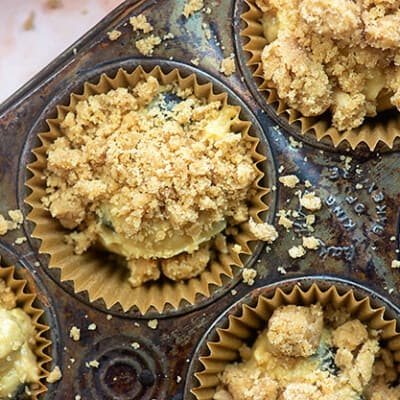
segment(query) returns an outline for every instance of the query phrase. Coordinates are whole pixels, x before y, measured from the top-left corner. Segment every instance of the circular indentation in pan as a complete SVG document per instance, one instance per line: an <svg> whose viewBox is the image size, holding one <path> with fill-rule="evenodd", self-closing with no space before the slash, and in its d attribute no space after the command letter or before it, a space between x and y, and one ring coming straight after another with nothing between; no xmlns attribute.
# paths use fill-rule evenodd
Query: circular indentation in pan
<svg viewBox="0 0 400 400"><path fill-rule="evenodd" d="M396 360L400 352L398 326L399 328L400 309L396 305L367 287L351 280L331 276L317 275L285 279L254 290L224 311L214 322L203 336L195 349L187 372L184 395L184 399L211 399L217 385L215 376L227 363L225 356L231 360L244 339L249 339L248 332L254 337L258 330L265 328L264 314L270 315L273 309L282 304L296 304L301 303L303 297L308 299L306 304L313 304L316 298L322 298L321 293L330 293L323 301L333 304L332 302L338 302L338 307L350 307L363 321L374 326L379 325L383 327L384 339L395 353ZM268 305L264 302L259 302L260 297L274 300ZM195 387L199 397L195 397L191 392ZM204 382L200 387L195 374ZM206 377L204 364L210 366ZM285 294L290 294L289 303L286 302ZM228 331L226 339L220 337ZM218 344L210 347L209 342ZM299 295L300 291L309 295ZM231 348L230 344L235 347L236 351ZM277 293L278 288L281 293ZM203 357L203 362L199 360ZM199 387L203 388L198 391Z"/></svg>
<svg viewBox="0 0 400 400"><path fill-rule="evenodd" d="M168 364L161 352L148 340L142 337L115 336L101 340L95 344L85 358L77 372L76 382L80 382L76 392L83 393L91 399L140 400L146 400L166 398Z"/></svg>
<svg viewBox="0 0 400 400"><path fill-rule="evenodd" d="M259 138L258 152L266 157L266 160L258 164L265 176L263 183L263 187L271 187L276 185L276 173L271 148L257 119L240 97L225 85L206 73L186 64L164 60L124 59L98 66L92 69L81 71L74 82L68 82L59 92L55 93L34 124L27 137L20 159L20 166L18 178L18 193L19 205L26 216L30 212L30 207L24 201L30 191L25 187L25 182L31 177L25 166L35 160L31 150L39 145L37 134L45 129L44 121L48 118L54 117L55 105L67 103L70 93L79 92L84 82L97 82L102 73L106 73L111 76L120 68L130 71L140 65L147 71L151 70L157 65L162 65L164 74L177 68L184 77L194 72L200 84L211 81L215 93L227 93L229 104L241 107L240 119L252 122L250 135ZM125 316L140 317L144 315L137 308L133 307L125 311L118 302L108 307L100 297L90 303L87 292L83 290L76 294L73 285L65 276L60 283L60 271L56 268L45 268L46 273L59 284L69 293L77 297L81 300L101 310ZM210 286L211 296L198 296L194 305L183 300L178 307L174 307L167 304L161 315L166 316L181 314L205 305L215 300L231 289L240 280L240 270L236 269L233 280L223 276L221 285ZM276 206L277 192L275 191L266 196L264 200L269 209L262 218L269 222L272 221ZM259 241L252 246L252 255L243 260L246 267L254 263L263 246ZM151 308L145 313L146 318L160 317L160 312ZM28 238L32 234L34 226L30 221L25 221L25 227ZM40 247L40 241L29 238L33 250L38 252ZM47 265L48 257L42 257L42 265Z"/></svg>

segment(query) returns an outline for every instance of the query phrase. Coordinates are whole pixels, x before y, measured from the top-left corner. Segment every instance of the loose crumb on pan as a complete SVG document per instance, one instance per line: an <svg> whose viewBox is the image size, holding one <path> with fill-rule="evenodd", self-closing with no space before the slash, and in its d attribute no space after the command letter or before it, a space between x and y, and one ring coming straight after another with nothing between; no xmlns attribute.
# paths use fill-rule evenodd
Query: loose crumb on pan
<svg viewBox="0 0 400 400"><path fill-rule="evenodd" d="M35 13L34 11L31 11L29 15L26 19L23 24L23 28L25 31L29 31L34 29L34 25Z"/></svg>
<svg viewBox="0 0 400 400"><path fill-rule="evenodd" d="M70 338L75 341L79 341L80 339L80 329L78 327L74 326L72 326L69 333Z"/></svg>
<svg viewBox="0 0 400 400"><path fill-rule="evenodd" d="M221 61L221 63L219 71L225 75L227 76L231 76L236 70L235 62L233 53L229 57L225 58Z"/></svg>
<svg viewBox="0 0 400 400"><path fill-rule="evenodd" d="M304 193L300 198L300 202L301 206L311 211L315 211L320 210L322 206L321 200L314 192L310 192L308 193Z"/></svg>
<svg viewBox="0 0 400 400"><path fill-rule="evenodd" d="M0 214L0 235L5 235L9 231L11 231L20 228L20 227L23 222L23 215L21 211L22 210L17 209L15 210L9 210L8 213L10 220L7 220L4 216Z"/></svg>
<svg viewBox="0 0 400 400"><path fill-rule="evenodd" d="M185 3L184 7L183 12L182 14L187 18L188 18L196 12L200 11L203 7L204 5L204 1L202 0L189 0Z"/></svg>
<svg viewBox="0 0 400 400"><path fill-rule="evenodd" d="M157 329L158 325L158 320L156 319L151 319L153 320L149 320L147 324L149 328L154 330Z"/></svg>
<svg viewBox="0 0 400 400"><path fill-rule="evenodd" d="M90 323L87 329L90 331L94 331L98 328L97 327L95 323L91 323L91 325Z"/></svg>
<svg viewBox="0 0 400 400"><path fill-rule="evenodd" d="M109 32L107 32L107 33L109 40L114 41L118 39L121 35L122 34L121 31L117 30L113 30Z"/></svg>
<svg viewBox="0 0 400 400"><path fill-rule="evenodd" d="M136 350L140 348L140 344L137 342L133 342L132 344L131 342L131 347Z"/></svg>
<svg viewBox="0 0 400 400"><path fill-rule="evenodd" d="M133 31L141 31L144 33L148 33L152 31L153 31L153 26L147 21L147 17L143 14L139 14L141 15L130 17L129 22L133 29Z"/></svg>
<svg viewBox="0 0 400 400"><path fill-rule="evenodd" d="M391 268L396 269L400 268L400 261L398 260L392 260L391 264Z"/></svg>
<svg viewBox="0 0 400 400"><path fill-rule="evenodd" d="M308 236L310 237L303 236L302 238L303 246L304 248L312 250L316 250L319 248L320 244L319 240L313 236Z"/></svg>
<svg viewBox="0 0 400 400"><path fill-rule="evenodd" d="M154 50L154 48L160 44L161 42L161 38L152 34L152 35L149 36L145 38L141 39L135 41L135 45L139 52L145 56L149 56L153 54Z"/></svg>
<svg viewBox="0 0 400 400"><path fill-rule="evenodd" d="M250 286L254 285L256 276L257 276L257 272L255 269L251 268L244 268L242 272L243 282L249 285Z"/></svg>
<svg viewBox="0 0 400 400"><path fill-rule="evenodd" d="M301 245L297 245L299 246L294 246L289 249L288 252L289 256L294 259L303 257L306 253L306 252L305 248Z"/></svg>
<svg viewBox="0 0 400 400"><path fill-rule="evenodd" d="M91 360L91 361L85 363L86 367L89 368L98 368L100 365L99 361L95 360Z"/></svg>
<svg viewBox="0 0 400 400"><path fill-rule="evenodd" d="M265 222L266 223L256 223L251 217L249 220L249 225L250 231L257 239L270 243L274 242L278 237L278 233L273 225L270 224Z"/></svg>
<svg viewBox="0 0 400 400"><path fill-rule="evenodd" d="M279 182L281 182L284 186L289 188L293 188L300 182L299 178L295 175L285 175L287 176L283 176L279 177Z"/></svg>
<svg viewBox="0 0 400 400"><path fill-rule="evenodd" d="M58 381L62 378L62 373L59 366L55 366L54 368L49 374L46 379L47 382L50 383L54 383Z"/></svg>
<svg viewBox="0 0 400 400"><path fill-rule="evenodd" d="M19 237L15 239L14 243L16 244L14 245L20 245L26 242L27 240L27 238L23 236L24 237Z"/></svg>

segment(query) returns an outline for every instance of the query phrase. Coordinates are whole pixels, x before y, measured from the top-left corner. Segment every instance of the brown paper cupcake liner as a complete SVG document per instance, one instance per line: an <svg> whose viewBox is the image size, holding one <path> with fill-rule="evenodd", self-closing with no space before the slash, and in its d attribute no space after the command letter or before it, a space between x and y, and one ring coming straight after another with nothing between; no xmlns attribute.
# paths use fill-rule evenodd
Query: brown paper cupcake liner
<svg viewBox="0 0 400 400"><path fill-rule="evenodd" d="M103 93L119 87L134 87L140 79L152 76L165 85L176 81L181 89L193 88L195 96L205 98L209 101L220 101L224 106L228 104L228 97L226 93L215 94L211 83L200 84L194 74L185 77L176 69L166 74L158 65L147 73L140 65L130 74L120 68L114 78L103 74L97 84L85 83L82 94L71 94L69 105L57 105L57 118L47 120L49 131L38 134L42 145L32 150L37 160L27 166L34 176L25 183L32 191L25 201L33 208L28 218L36 224L32 236L41 240L40 252L50 254L49 268L59 268L61 272L61 281L73 280L75 293L87 291L90 302L102 299L107 309L119 303L125 313L135 306L143 315L150 309L162 313L168 305L176 309L184 302L193 305L201 296L208 297L228 279L233 278L237 269L243 266L240 256L232 251L227 255L221 255L202 273L197 277L181 282L168 281L149 283L134 289L130 286L122 270L118 271L113 264L96 255L94 251L89 251L79 256L74 254L72 246L65 243L64 237L68 232L43 206L41 200L45 193L46 183L44 177L44 171L46 167L46 152L50 144L62 134L59 125L67 113L75 108L77 103L91 95ZM241 132L243 139L252 143L252 156L258 171L258 176L255 182L256 195L251 200L250 214L256 221L261 222L259 215L268 209L262 198L270 191L263 187L261 181L264 175L259 166L266 158L257 152L259 139L249 135L250 123L239 119L240 107L237 107L237 114L232 123L232 131ZM234 239L241 246L243 255L251 255L249 242L254 239L244 224Z"/></svg>
<svg viewBox="0 0 400 400"><path fill-rule="evenodd" d="M319 117L306 117L296 110L288 106L282 99L278 98L277 92L274 88L270 88L264 78L261 57L263 49L268 43L263 34L263 28L260 21L263 14L261 10L257 7L255 0L244 0L244 4L248 6L248 10L241 15L241 19L245 22L246 26L240 34L246 41L243 47L248 56L247 65L250 69L257 84L259 90L264 94L267 105L272 108L277 115L285 117L290 125L297 125L292 127L299 130L300 136L310 135L314 135L319 142L326 137L331 141L334 147L347 143L353 150L362 143L365 143L372 152L381 141L391 149L394 145L395 140L400 137L400 113L386 117L369 118L359 127L348 131L340 132L336 128L332 127L330 119L326 114Z"/></svg>
<svg viewBox="0 0 400 400"><path fill-rule="evenodd" d="M395 320L384 319L385 307L374 308L371 304L369 296L357 299L352 289L340 294L335 286L331 286L324 291L314 282L308 289L304 290L296 285L287 293L278 287L270 298L265 295L258 296L255 306L244 304L233 314L229 315L226 328L216 328L216 340L207 343L208 354L199 358L202 370L193 374L199 383L190 391L197 400L211 400L220 382L218 375L223 372L227 364L239 360L239 349L245 342L256 338L258 332L266 327L267 322L274 310L281 306L290 304L307 306L318 302L323 306L330 305L337 309L344 308L354 317L366 324L373 329L381 331L381 337L386 343L385 347L392 352L396 362L400 362L400 334L397 329Z"/></svg>
<svg viewBox="0 0 400 400"><path fill-rule="evenodd" d="M27 292L27 281L16 277L16 271L14 266L9 266L7 267L0 267L0 279L4 280L6 284L16 296L17 306L23 309L30 317L36 332L34 352L36 356L39 369L39 381L29 385L31 393L32 399L36 400L44 394L47 390L46 379L49 374L47 368L50 364L52 359L49 355L49 348L51 345L51 341L46 337L46 333L51 329L40 321L44 311L36 307L34 303L36 297L35 294Z"/></svg>

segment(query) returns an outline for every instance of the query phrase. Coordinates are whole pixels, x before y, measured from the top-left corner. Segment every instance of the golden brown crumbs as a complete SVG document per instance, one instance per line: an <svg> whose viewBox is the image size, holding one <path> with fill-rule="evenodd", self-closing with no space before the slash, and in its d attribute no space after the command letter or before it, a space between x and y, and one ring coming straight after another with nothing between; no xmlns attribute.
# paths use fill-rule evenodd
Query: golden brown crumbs
<svg viewBox="0 0 400 400"><path fill-rule="evenodd" d="M273 225L272 225L268 223L256 223L251 217L249 220L249 225L250 231L257 239L270 243L274 242L278 237L278 233Z"/></svg>
<svg viewBox="0 0 400 400"><path fill-rule="evenodd" d="M54 368L49 374L46 379L47 382L50 383L54 383L58 381L62 378L62 373L59 366L55 366Z"/></svg>
<svg viewBox="0 0 400 400"><path fill-rule="evenodd" d="M29 15L25 21L24 21L23 25L23 29L26 31L33 30L34 28L34 24L35 12L33 11L31 11Z"/></svg>
<svg viewBox="0 0 400 400"><path fill-rule="evenodd" d="M374 117L379 111L389 108L400 107L400 11L393 1L369 0L362 0L355 2L348 0L270 0L257 0L256 3L263 12L262 22L267 43L262 53L262 61L264 76L268 86L276 89L280 98L286 101L289 106L299 111L306 117L321 115L329 109L332 114L332 125L341 131L359 127L367 117Z"/></svg>
<svg viewBox="0 0 400 400"><path fill-rule="evenodd" d="M87 329L90 331L93 331L97 329L97 327L95 323L91 323L91 325L90 323Z"/></svg>
<svg viewBox="0 0 400 400"><path fill-rule="evenodd" d="M257 276L257 272L255 269L249 268L244 268L242 272L243 282L249 285L250 286L254 285L256 276Z"/></svg>
<svg viewBox="0 0 400 400"><path fill-rule="evenodd" d="M306 251L302 245L297 245L299 246L294 246L289 249L288 252L289 256L294 259L303 257L306 253Z"/></svg>
<svg viewBox="0 0 400 400"><path fill-rule="evenodd" d="M55 9L62 8L63 4L61 0L47 0L46 3L45 2L47 8L51 9Z"/></svg>
<svg viewBox="0 0 400 400"><path fill-rule="evenodd" d="M293 226L293 221L286 217L287 216L282 215L279 217L278 224L284 227L288 230L290 230Z"/></svg>
<svg viewBox="0 0 400 400"><path fill-rule="evenodd" d="M217 400L333 400L339 399L394 400L400 397L400 387L393 384L398 378L393 353L379 344L379 333L369 328L346 312L341 310L332 310L329 306L324 309L318 304L306 307L291 305L278 307L273 313L268 322L267 328L260 333L251 348L244 344L239 351L241 360L227 365L219 377L220 383L212 399Z"/></svg>
<svg viewBox="0 0 400 400"><path fill-rule="evenodd" d="M211 254L208 244L205 244L196 251L191 254L185 253L166 259L161 260L161 268L164 275L172 280L177 281L187 279L198 275L205 270L210 260Z"/></svg>
<svg viewBox="0 0 400 400"><path fill-rule="evenodd" d="M88 362L86 362L86 367L89 368L97 368L101 365L100 364L97 360L92 360Z"/></svg>
<svg viewBox="0 0 400 400"><path fill-rule="evenodd" d="M198 57L194 58L189 61L194 65L198 66L200 62L200 58Z"/></svg>
<svg viewBox="0 0 400 400"><path fill-rule="evenodd" d="M129 22L135 32L140 30L144 32L142 33L148 33L152 31L153 31L153 26L147 21L147 17L143 14L139 14L141 15L130 17Z"/></svg>
<svg viewBox="0 0 400 400"><path fill-rule="evenodd" d="M80 329L75 326L73 326L70 330L69 334L70 338L75 341L79 341L80 339Z"/></svg>
<svg viewBox="0 0 400 400"><path fill-rule="evenodd" d="M279 182L281 182L284 186L289 188L293 188L300 182L299 178L295 175L285 175L287 176L283 176L279 177Z"/></svg>
<svg viewBox="0 0 400 400"><path fill-rule="evenodd" d="M10 310L16 307L16 296L14 292L7 286L5 281L2 279L0 279L0 307L5 309Z"/></svg>
<svg viewBox="0 0 400 400"><path fill-rule="evenodd" d="M310 181L309 180L305 180L305 187L308 188L312 187L312 185Z"/></svg>
<svg viewBox="0 0 400 400"><path fill-rule="evenodd" d="M146 56L149 56L153 54L154 50L155 47L161 43L161 38L152 34L152 35L149 36L145 38L137 40L135 43L136 48L138 49L140 53Z"/></svg>
<svg viewBox="0 0 400 400"><path fill-rule="evenodd" d="M310 192L308 193L304 193L300 198L300 202L301 206L311 211L316 211L320 209L321 209L322 205L321 200L318 196L316 196L314 192Z"/></svg>
<svg viewBox="0 0 400 400"><path fill-rule="evenodd" d="M118 39L121 35L122 34L121 31L117 30L113 30L109 32L107 32L107 33L109 40L114 41Z"/></svg>
<svg viewBox="0 0 400 400"><path fill-rule="evenodd" d="M320 244L319 240L313 236L305 237L304 235L302 238L303 246L304 248L312 250L316 250L319 248Z"/></svg>
<svg viewBox="0 0 400 400"><path fill-rule="evenodd" d="M187 18L188 18L196 12L200 11L203 7L204 5L204 1L202 0L190 0L186 2L184 6L183 12L182 14Z"/></svg>
<svg viewBox="0 0 400 400"><path fill-rule="evenodd" d="M290 147L295 148L301 148L303 147L303 143L294 139L293 137L289 136L289 143Z"/></svg>
<svg viewBox="0 0 400 400"><path fill-rule="evenodd" d="M398 260L392 260L391 264L391 268L395 269L400 268L400 261Z"/></svg>
<svg viewBox="0 0 400 400"><path fill-rule="evenodd" d="M8 231L8 225L7 221L4 217L4 216L0 214L0 235L5 235Z"/></svg>
<svg viewBox="0 0 400 400"><path fill-rule="evenodd" d="M132 272L128 282L135 287L160 277L160 271L173 280L188 279L204 270L213 254L207 243L225 229L249 221L248 201L257 172L250 154L251 143L242 139L242 135L231 131L232 121L238 113L234 107L195 97L190 89L182 90L175 85L161 86L155 78L149 77L131 89L121 88L90 97L78 103L74 112L69 112L60 126L63 134L49 146L47 169L47 194L42 200L45 207L66 228L74 231L67 236L68 243L73 244L76 254L81 254L95 243L126 258L126 266ZM260 231L258 237L272 241L278 236L269 225L253 223L253 229ZM180 101L167 108L166 96L172 93ZM220 237L216 246L226 251L225 237Z"/></svg>
<svg viewBox="0 0 400 400"><path fill-rule="evenodd" d="M154 330L157 329L158 325L158 320L156 319L151 319L153 320L149 320L147 324L149 328Z"/></svg>
<svg viewBox="0 0 400 400"><path fill-rule="evenodd" d="M20 245L26 242L27 240L27 238L25 237L19 237L17 238L16 238L14 243L17 245Z"/></svg>
<svg viewBox="0 0 400 400"><path fill-rule="evenodd" d="M236 70L235 62L234 60L234 56L233 54L228 57L223 59L221 62L220 68L219 71L225 75L228 76L232 75Z"/></svg>
<svg viewBox="0 0 400 400"><path fill-rule="evenodd" d="M10 210L9 209L8 214L12 221L19 225L23 223L23 215L21 210L17 209L15 210Z"/></svg>
<svg viewBox="0 0 400 400"><path fill-rule="evenodd" d="M140 344L136 342L132 342L134 343L131 343L131 347L135 349L136 350L140 348Z"/></svg>
<svg viewBox="0 0 400 400"><path fill-rule="evenodd" d="M314 214L310 214L306 216L306 224L309 225L313 225L315 222L316 218Z"/></svg>

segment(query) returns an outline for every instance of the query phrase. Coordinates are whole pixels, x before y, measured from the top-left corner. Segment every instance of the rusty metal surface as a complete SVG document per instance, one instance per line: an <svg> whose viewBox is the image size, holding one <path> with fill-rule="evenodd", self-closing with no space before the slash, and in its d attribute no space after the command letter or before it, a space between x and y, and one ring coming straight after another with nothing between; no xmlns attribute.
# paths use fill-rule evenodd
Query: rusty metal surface
<svg viewBox="0 0 400 400"><path fill-rule="evenodd" d="M282 280L281 265L287 272L284 278L311 275L349 279L365 286L369 292L386 298L390 314L398 316L400 272L390 268L391 261L396 258L399 245L400 159L396 150L370 153L364 148L348 153L343 149L333 149L329 142L317 143L311 138L304 138L269 111L265 112L263 98L257 95L241 49L240 26L241 0L207 0L211 13L197 13L187 20L181 16L184 1L161 0L157 1L127 1L115 10L17 93L0 106L0 211L3 215L8 209L21 208L25 216L30 211L23 201L29 191L24 185L27 175L26 164L32 161L31 149L38 144L37 134L45 128L44 119L55 115L54 105L66 101L71 90L78 90L84 80L95 80L100 71L112 71L122 65L129 69L141 63L148 65L157 62L169 63L171 57L183 70L191 71L190 60L199 57L198 70L203 79L211 79L218 89L228 91L232 102L242 105L243 117L252 120L254 133L263 137L263 151L271 153L265 167L270 175L270 185L276 184L278 171L284 174L294 173L303 181L308 178L319 192L324 204L323 210L318 213L315 236L322 239L320 251L310 252L302 259L294 260L288 256L287 249L300 242L303 228L301 214L296 222L296 233L282 233L279 241L268 251L260 244L257 255L247 262L259 271L256 283L252 288L238 281L228 282L220 292L193 307L188 307L159 316L157 329L151 329L146 325L152 313L142 318L136 313L124 313L116 307L108 311L100 301L90 305L86 293L75 294L71 282L60 283L58 269L47 269L47 256L38 254L39 242L31 239L19 246L13 243L22 232L13 231L0 238L0 253L5 264L15 264L36 292L46 314L46 320L51 327L53 366L60 365L64 379L50 386L45 399L74 399L77 393L84 399L175 399L190 398L184 387L192 378L188 369L197 345L212 324L226 309L253 290ZM137 35L126 23L129 17L146 11L159 36L171 31L176 37L172 40L166 40L154 50L155 61L141 58L133 43ZM278 186L268 199L271 208L266 218L270 220L278 209L297 208L297 199L292 190ZM219 72L220 61L231 53L235 54L239 67L236 73L228 78ZM75 343L68 337L71 326L81 327L81 340ZM119 28L124 34L115 42L109 41L105 32ZM31 222L25 221L23 229L27 237L32 231ZM292 135L302 142L302 147L289 145ZM86 365L94 359L101 363L97 369ZM204 27L210 27L211 39L206 39ZM349 154L352 159L350 169L346 167ZM92 323L96 324L96 330L86 329ZM138 343L140 348L131 347L132 342Z"/></svg>

